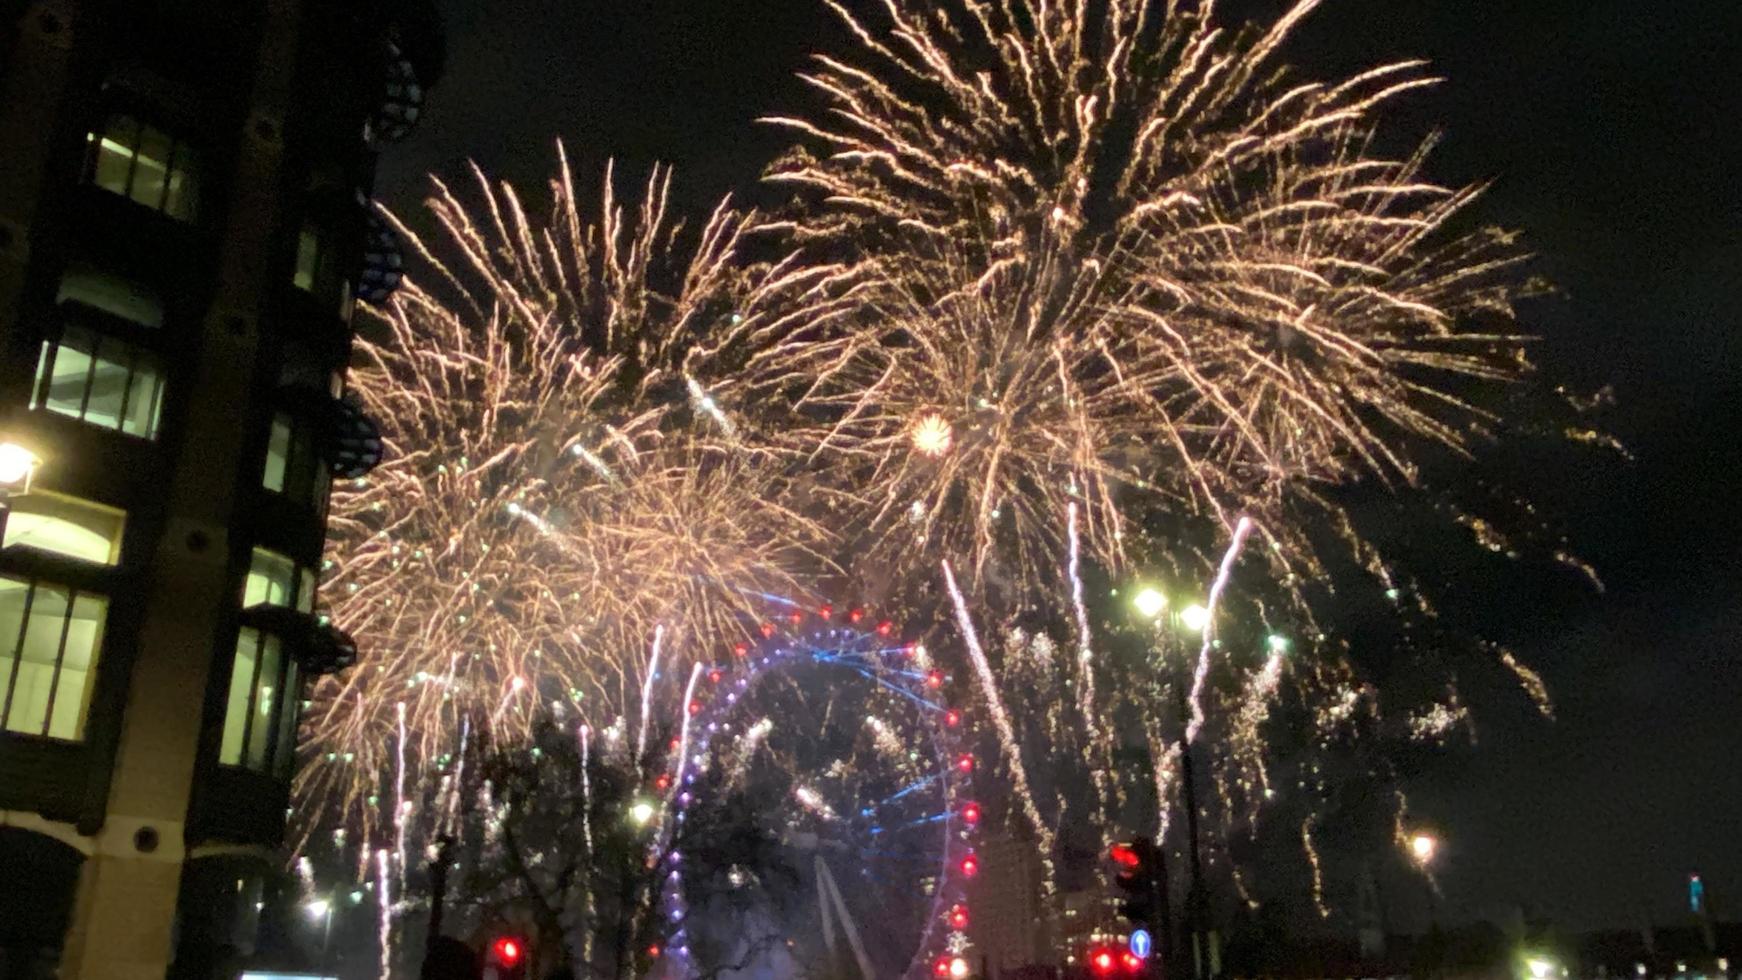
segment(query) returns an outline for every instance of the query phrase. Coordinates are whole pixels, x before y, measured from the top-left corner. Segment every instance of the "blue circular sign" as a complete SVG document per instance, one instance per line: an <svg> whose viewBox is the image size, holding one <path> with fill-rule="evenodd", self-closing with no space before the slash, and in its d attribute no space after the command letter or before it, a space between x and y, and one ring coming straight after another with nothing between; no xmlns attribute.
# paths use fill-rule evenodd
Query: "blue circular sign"
<svg viewBox="0 0 1742 980"><path fill-rule="evenodd" d="M1152 948L1152 937L1146 929L1138 928L1131 933L1129 939L1129 949L1132 954L1140 959L1147 959L1150 955Z"/></svg>

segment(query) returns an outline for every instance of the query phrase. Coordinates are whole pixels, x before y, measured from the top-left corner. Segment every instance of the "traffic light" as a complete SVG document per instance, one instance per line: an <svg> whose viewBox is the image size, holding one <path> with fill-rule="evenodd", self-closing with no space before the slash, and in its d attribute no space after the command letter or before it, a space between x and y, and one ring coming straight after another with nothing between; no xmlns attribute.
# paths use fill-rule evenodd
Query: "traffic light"
<svg viewBox="0 0 1742 980"><path fill-rule="evenodd" d="M1135 926L1148 928L1152 931L1162 923L1163 907L1160 854L1149 837L1138 837L1129 842L1115 844L1110 850L1110 857L1117 867L1113 882L1126 896L1119 906L1119 913Z"/></svg>
<svg viewBox="0 0 1742 980"><path fill-rule="evenodd" d="M499 935L491 941L485 950L482 980L526 980L530 949L525 939L517 935Z"/></svg>

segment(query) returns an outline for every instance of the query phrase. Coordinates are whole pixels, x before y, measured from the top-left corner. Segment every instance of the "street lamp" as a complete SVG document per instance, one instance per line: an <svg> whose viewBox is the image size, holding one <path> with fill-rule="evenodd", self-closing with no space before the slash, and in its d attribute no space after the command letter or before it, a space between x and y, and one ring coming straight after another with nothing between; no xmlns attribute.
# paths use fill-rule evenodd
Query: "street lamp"
<svg viewBox="0 0 1742 980"><path fill-rule="evenodd" d="M1147 619L1154 620L1166 610L1168 603L1166 596L1157 589L1150 587L1145 587L1133 598L1133 604L1137 612Z"/></svg>
<svg viewBox="0 0 1742 980"><path fill-rule="evenodd" d="M656 811L655 805L645 799L641 799L632 804L629 810L630 819L638 827L644 827L650 822Z"/></svg>
<svg viewBox="0 0 1742 980"><path fill-rule="evenodd" d="M21 495L28 492L35 472L42 462L40 457L23 445L9 440L0 441L0 498L15 494Z"/></svg>
<svg viewBox="0 0 1742 980"><path fill-rule="evenodd" d="M326 898L316 898L305 902L302 907L311 920L322 920L322 937L320 951L320 962L322 973L326 971L333 910L333 902Z"/></svg>
<svg viewBox="0 0 1742 980"><path fill-rule="evenodd" d="M1209 611L1202 605L1194 603L1181 610L1179 617L1180 624L1187 630L1194 633L1202 633L1208 625L1210 616Z"/></svg>

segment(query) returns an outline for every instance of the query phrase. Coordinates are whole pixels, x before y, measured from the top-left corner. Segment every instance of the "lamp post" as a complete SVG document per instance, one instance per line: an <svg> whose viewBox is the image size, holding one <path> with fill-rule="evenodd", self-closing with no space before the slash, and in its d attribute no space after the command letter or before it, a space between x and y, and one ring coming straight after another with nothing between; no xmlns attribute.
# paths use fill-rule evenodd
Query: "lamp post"
<svg viewBox="0 0 1742 980"><path fill-rule="evenodd" d="M1437 887L1431 873L1431 868L1440 850L1442 840L1435 834L1426 830L1418 830L1409 836L1406 842L1409 856L1422 875L1427 892L1429 919L1429 939L1435 958L1434 968L1429 975L1438 975L1437 962L1439 955L1439 916Z"/></svg>
<svg viewBox="0 0 1742 980"><path fill-rule="evenodd" d="M1192 747L1186 736L1189 708L1186 691L1191 672L1181 669L1175 687L1181 726L1180 744L1181 777L1186 815L1187 843L1190 877L1185 913L1185 927L1192 946L1193 976L1202 978L1210 974L1219 955L1215 950L1205 950L1204 910L1206 905L1199 845L1198 809ZM1170 603L1165 594L1152 587L1144 587L1132 599L1135 610L1153 624L1161 640L1164 659L1171 648L1173 633L1201 634L1208 624L1210 614L1204 606L1194 603L1170 613ZM1182 656L1179 663L1182 668L1189 661ZM1165 852L1165 841L1157 850Z"/></svg>
<svg viewBox="0 0 1742 980"><path fill-rule="evenodd" d="M317 898L304 903L303 908L311 920L318 919L322 921L322 938L319 959L319 972L325 975L327 971L328 954L333 908L333 902L326 898Z"/></svg>

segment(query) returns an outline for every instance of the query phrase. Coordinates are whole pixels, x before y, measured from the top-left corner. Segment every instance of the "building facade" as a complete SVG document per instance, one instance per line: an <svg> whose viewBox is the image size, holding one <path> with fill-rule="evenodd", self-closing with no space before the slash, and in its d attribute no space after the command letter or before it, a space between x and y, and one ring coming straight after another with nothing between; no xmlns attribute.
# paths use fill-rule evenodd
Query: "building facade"
<svg viewBox="0 0 1742 980"><path fill-rule="evenodd" d="M442 60L439 27L427 0L0 0L0 437L41 457L27 492L0 490L0 886L0 977L152 978L212 976L270 947L273 872L281 868L301 696L310 677L349 666L357 652L315 609L328 480L364 473L380 455L372 425L342 395L354 299L382 300L398 281L397 246L368 204L377 153L409 131Z"/></svg>
<svg viewBox="0 0 1742 980"><path fill-rule="evenodd" d="M970 886L970 932L978 962L988 979L1029 966L1054 963L1052 944L1053 927L1043 897L1043 871L1037 849L1031 841L992 829L985 829L976 851L981 868Z"/></svg>

